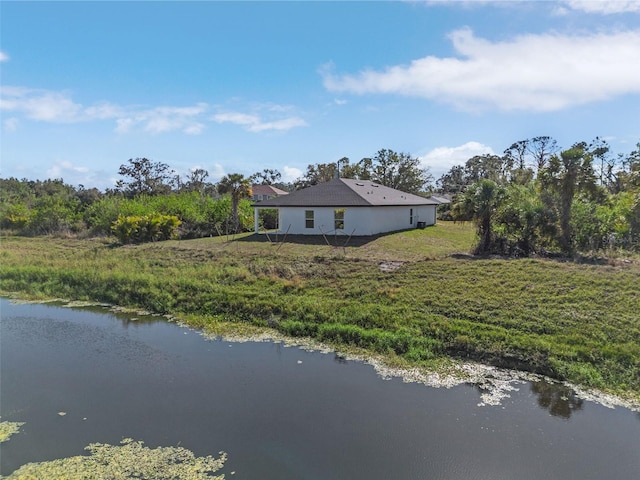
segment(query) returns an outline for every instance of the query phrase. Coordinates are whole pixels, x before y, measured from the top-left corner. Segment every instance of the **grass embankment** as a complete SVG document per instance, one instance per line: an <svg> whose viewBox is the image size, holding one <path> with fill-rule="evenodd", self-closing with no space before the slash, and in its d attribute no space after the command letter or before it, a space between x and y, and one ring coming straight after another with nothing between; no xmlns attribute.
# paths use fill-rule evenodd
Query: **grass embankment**
<svg viewBox="0 0 640 480"><path fill-rule="evenodd" d="M264 237L240 236L227 243L224 238L177 241L122 247L100 240L4 237L1 243L0 290L40 298L60 298L105 302L179 316L195 327L212 330L226 322L272 327L290 336L309 336L334 345L357 347L386 355L392 361L429 367L450 356L531 371L640 399L640 262L580 262L534 259L475 259L466 255L473 241L472 226L442 223L424 230L413 230L366 240L351 238L347 247L331 248L321 239L298 239L301 243L270 244ZM383 261L393 267L389 272L380 268Z"/></svg>

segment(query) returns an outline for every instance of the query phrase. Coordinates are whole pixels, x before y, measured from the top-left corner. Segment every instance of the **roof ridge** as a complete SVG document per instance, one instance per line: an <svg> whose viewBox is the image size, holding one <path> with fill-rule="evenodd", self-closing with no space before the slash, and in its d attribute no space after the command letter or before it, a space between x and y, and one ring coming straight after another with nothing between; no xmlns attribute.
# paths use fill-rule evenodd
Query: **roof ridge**
<svg viewBox="0 0 640 480"><path fill-rule="evenodd" d="M298 207L307 206L324 206L328 207L337 206L351 207L378 206L406 206L432 204L439 203L432 200L385 186L371 180L350 179L342 177L338 177L331 180L289 193L290 194L261 202L265 206L294 206Z"/></svg>

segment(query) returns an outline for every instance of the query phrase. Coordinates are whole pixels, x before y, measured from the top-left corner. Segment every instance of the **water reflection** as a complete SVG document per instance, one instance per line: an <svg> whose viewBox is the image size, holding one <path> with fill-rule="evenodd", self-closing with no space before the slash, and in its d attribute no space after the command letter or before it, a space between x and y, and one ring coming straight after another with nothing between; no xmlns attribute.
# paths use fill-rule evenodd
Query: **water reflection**
<svg viewBox="0 0 640 480"><path fill-rule="evenodd" d="M114 307L107 305L81 305L77 307L73 305L61 303L59 306L72 309L78 311L84 311L109 316L120 321L123 327L127 328L131 326L135 327L141 325L149 325L159 323L166 323L167 319L159 316L146 313L138 312L138 313L129 311L114 309Z"/></svg>
<svg viewBox="0 0 640 480"><path fill-rule="evenodd" d="M475 389L463 385L449 389L433 389L396 378L383 382L369 366L332 353L308 352L268 342L233 343L221 340L207 341L200 335L162 320L149 326L152 317L128 317L119 313L96 315L75 309L33 305L13 305L0 298L0 416L3 421L26 422L22 431L0 446L0 475L7 475L26 463L85 455L84 446L95 442L116 445L125 437L145 441L148 446L171 445L189 448L196 455L208 455L223 450L229 452L228 469L239 474L229 478L272 480L420 479L441 480L454 478L476 480L502 479L535 480L541 479L622 480L640 478L640 423L636 414L624 409L594 408L593 402L581 401L566 387L554 383L521 384L509 391L502 408L480 407ZM565 421L577 409L582 413Z"/></svg>
<svg viewBox="0 0 640 480"><path fill-rule="evenodd" d="M347 359L344 356L337 353L335 353L334 356L334 361L341 364L345 364L347 363Z"/></svg>
<svg viewBox="0 0 640 480"><path fill-rule="evenodd" d="M134 327L145 324L147 325L156 323L167 322L163 319L159 319L155 317L147 316L119 316L114 317L121 321L124 328L127 328L131 326Z"/></svg>
<svg viewBox="0 0 640 480"><path fill-rule="evenodd" d="M583 409L583 400L577 397L571 388L559 383L553 383L543 380L531 384L531 391L537 395L537 402L540 407L549 411L551 415L561 417L566 419L570 418L575 411L579 411Z"/></svg>

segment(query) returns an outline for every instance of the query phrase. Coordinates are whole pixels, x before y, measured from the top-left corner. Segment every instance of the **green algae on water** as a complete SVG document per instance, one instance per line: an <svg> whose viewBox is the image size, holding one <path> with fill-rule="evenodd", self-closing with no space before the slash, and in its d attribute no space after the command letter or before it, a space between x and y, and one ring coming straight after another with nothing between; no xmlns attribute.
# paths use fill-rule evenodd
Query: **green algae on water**
<svg viewBox="0 0 640 480"><path fill-rule="evenodd" d="M0 423L0 443L4 442L9 440L12 435L19 432L20 428L25 422L11 422L5 421Z"/></svg>
<svg viewBox="0 0 640 480"><path fill-rule="evenodd" d="M197 457L188 449L181 447L167 447L149 448L144 446L142 441L135 441L131 439L123 439L120 445L114 446L107 444L93 443L85 448L91 454L87 456L76 456L45 462L26 464L7 477L6 480L45 478L52 480L108 479L186 480L224 480L224 474L217 476L210 475L222 469L227 457L226 453L220 451L218 459L211 456Z"/></svg>

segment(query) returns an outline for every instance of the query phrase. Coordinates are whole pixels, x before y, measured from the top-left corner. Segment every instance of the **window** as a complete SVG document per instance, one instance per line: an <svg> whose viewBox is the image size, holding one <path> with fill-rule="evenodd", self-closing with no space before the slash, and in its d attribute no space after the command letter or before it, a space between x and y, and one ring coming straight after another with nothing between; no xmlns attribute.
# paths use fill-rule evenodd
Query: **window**
<svg viewBox="0 0 640 480"><path fill-rule="evenodd" d="M314 211L312 210L306 210L305 213L305 227L308 228L314 228Z"/></svg>
<svg viewBox="0 0 640 480"><path fill-rule="evenodd" d="M337 209L335 210L334 211L334 228L335 230L344 229L344 219L345 209Z"/></svg>
<svg viewBox="0 0 640 480"><path fill-rule="evenodd" d="M410 211L409 220L410 225L413 225L413 210L411 207Z"/></svg>

